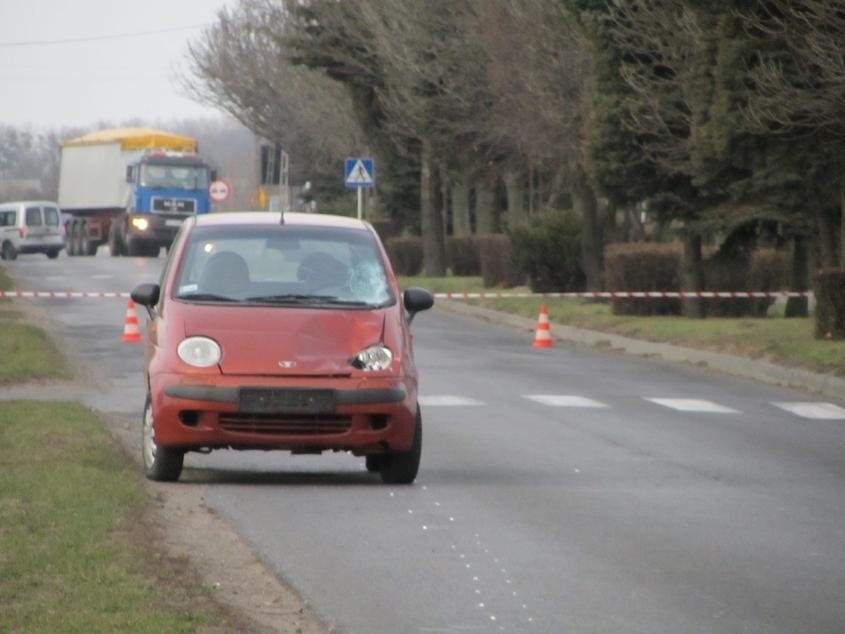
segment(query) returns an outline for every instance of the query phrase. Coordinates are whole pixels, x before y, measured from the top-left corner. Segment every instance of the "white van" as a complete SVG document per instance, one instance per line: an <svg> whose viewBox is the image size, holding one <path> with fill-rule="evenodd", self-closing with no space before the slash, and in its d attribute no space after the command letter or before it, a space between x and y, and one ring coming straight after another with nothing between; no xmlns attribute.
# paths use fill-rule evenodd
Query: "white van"
<svg viewBox="0 0 845 634"><path fill-rule="evenodd" d="M64 229L61 224L60 211L56 203L48 201L19 201L15 202L0 203L0 256L4 260L14 260L19 253L45 253L50 260L56 258L65 245Z"/></svg>

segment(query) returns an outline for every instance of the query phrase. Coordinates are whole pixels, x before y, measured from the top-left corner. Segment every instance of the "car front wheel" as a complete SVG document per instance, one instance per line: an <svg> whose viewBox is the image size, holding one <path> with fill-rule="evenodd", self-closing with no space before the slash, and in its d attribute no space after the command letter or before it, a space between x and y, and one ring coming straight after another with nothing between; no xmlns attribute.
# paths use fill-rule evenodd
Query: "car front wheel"
<svg viewBox="0 0 845 634"><path fill-rule="evenodd" d="M383 482L389 484L411 484L417 476L421 457L422 433L422 422L420 409L418 404L413 444L409 452L389 454L382 457L383 461L380 466L380 474Z"/></svg>
<svg viewBox="0 0 845 634"><path fill-rule="evenodd" d="M180 449L157 446L155 439L155 427L151 399L148 394L145 405L143 417L142 436L142 453L145 472L146 477L151 480L172 482L178 480L183 466L184 451Z"/></svg>

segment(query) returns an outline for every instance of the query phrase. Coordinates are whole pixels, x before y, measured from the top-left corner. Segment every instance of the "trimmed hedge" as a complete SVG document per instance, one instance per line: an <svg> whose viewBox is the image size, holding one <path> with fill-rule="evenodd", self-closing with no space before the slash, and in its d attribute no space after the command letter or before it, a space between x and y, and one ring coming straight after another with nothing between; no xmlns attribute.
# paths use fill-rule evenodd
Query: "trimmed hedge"
<svg viewBox="0 0 845 634"><path fill-rule="evenodd" d="M511 240L506 234L488 234L475 236L480 256L481 274L484 288L502 287L507 288L519 285L521 281L521 274L513 259Z"/></svg>
<svg viewBox="0 0 845 634"><path fill-rule="evenodd" d="M845 338L845 269L838 269L825 269L818 272L814 278L814 293L816 298L815 319L815 339L832 339L836 340Z"/></svg>
<svg viewBox="0 0 845 634"><path fill-rule="evenodd" d="M611 291L621 291L678 292L681 286L682 247L677 244L647 243L621 243L606 245L605 250L605 272L606 288ZM682 306L680 299L674 298L660 299L650 298L632 299L612 299L612 310L614 315L680 315Z"/></svg>
<svg viewBox="0 0 845 634"><path fill-rule="evenodd" d="M423 254L422 239L419 237L396 237L387 239L384 244L386 250L395 274L397 275L414 276L421 274L423 264Z"/></svg>
<svg viewBox="0 0 845 634"><path fill-rule="evenodd" d="M451 270L452 275L459 276L477 276L481 275L481 258L478 240L473 236L463 236L459 237L447 237L446 246L447 265Z"/></svg>
<svg viewBox="0 0 845 634"><path fill-rule="evenodd" d="M556 211L552 210L533 216L528 224L513 228L510 232L513 249L513 256L516 267L528 277L530 287L533 292L571 292L584 290L586 282L581 259L581 239L582 223L579 215L570 211Z"/></svg>

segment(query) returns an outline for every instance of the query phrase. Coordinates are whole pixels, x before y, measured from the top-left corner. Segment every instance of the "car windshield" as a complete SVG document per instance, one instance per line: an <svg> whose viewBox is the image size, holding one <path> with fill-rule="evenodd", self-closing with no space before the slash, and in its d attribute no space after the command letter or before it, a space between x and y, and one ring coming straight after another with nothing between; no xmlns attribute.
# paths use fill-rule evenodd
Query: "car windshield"
<svg viewBox="0 0 845 634"><path fill-rule="evenodd" d="M156 164L145 163L141 167L140 184L147 187L158 188L203 189L207 188L209 184L209 170L206 166L186 165Z"/></svg>
<svg viewBox="0 0 845 634"><path fill-rule="evenodd" d="M376 240L371 233L358 229L326 227L298 227L286 225L270 226L246 226L195 227L188 238L174 289L174 297L188 301L206 302L235 301L255 304L288 306L371 308L385 306L395 301Z"/></svg>

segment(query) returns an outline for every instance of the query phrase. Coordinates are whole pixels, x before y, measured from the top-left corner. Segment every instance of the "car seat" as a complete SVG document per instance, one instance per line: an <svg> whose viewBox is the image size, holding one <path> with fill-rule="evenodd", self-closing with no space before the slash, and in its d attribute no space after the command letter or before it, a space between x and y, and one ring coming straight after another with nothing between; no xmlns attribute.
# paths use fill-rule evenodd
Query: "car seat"
<svg viewBox="0 0 845 634"><path fill-rule="evenodd" d="M242 295L248 291L250 282L249 270L246 261L238 254L228 251L222 251L213 255L208 261L202 271L199 282L200 291L229 297Z"/></svg>

